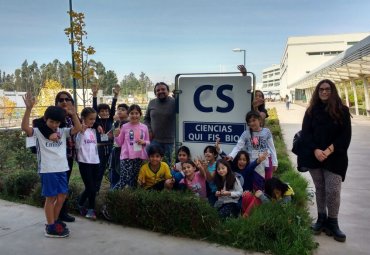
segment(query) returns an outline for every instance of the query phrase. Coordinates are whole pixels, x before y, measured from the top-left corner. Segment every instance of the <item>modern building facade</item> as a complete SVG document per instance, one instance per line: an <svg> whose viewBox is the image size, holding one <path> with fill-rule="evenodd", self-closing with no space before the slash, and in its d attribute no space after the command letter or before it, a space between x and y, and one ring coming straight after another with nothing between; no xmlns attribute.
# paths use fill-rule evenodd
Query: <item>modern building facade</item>
<svg viewBox="0 0 370 255"><path fill-rule="evenodd" d="M280 71L280 65L276 64L273 65L267 68L263 69L262 80L262 86L260 89L263 91L267 98L274 98L279 97L280 99L280 76L281 78Z"/></svg>
<svg viewBox="0 0 370 255"><path fill-rule="evenodd" d="M289 37L286 44L280 64L280 84L276 88L279 92L281 97L285 97L287 95L294 100L295 94L294 89L291 85L321 65L329 61L353 45L370 35L370 33L353 33L351 34L321 35L311 36Z"/></svg>

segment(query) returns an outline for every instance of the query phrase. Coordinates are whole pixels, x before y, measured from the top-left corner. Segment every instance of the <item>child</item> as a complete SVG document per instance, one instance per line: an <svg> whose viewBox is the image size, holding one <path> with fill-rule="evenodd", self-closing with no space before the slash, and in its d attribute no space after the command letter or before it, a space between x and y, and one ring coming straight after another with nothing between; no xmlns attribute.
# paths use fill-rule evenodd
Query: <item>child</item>
<svg viewBox="0 0 370 255"><path fill-rule="evenodd" d="M109 172L110 188L113 189L113 187L117 184L119 180L120 166L120 159L121 147L114 143L112 151L110 156L109 163ZM114 123L112 129L113 133L117 128L119 131L122 125L127 123L128 121L128 105L123 103L124 104L119 104L117 107L117 111L116 115L117 119Z"/></svg>
<svg viewBox="0 0 370 255"><path fill-rule="evenodd" d="M92 86L93 100L93 108L98 114L96 121L96 126L98 126L98 131L97 136L98 146L99 160L100 160L98 177L97 186L97 192L99 192L104 174L107 167L113 144L113 137L111 132L113 123L113 118L115 114L115 109L118 95L120 91L120 87L118 85L113 88L113 94L114 94L111 107L107 104L97 104L97 100L98 86Z"/></svg>
<svg viewBox="0 0 370 255"><path fill-rule="evenodd" d="M257 190L254 195L250 192L244 192L242 200L242 213L243 217L247 217L250 215L252 208L256 207L262 203L267 203L272 201L284 204L290 202L291 198L294 194L293 189L287 184L275 177L273 177L265 182L265 194L261 190Z"/></svg>
<svg viewBox="0 0 370 255"><path fill-rule="evenodd" d="M224 219L231 216L236 217L240 214L240 208L238 205L239 198L241 197L243 191L238 179L235 176L232 171L230 164L224 159L217 160L217 169L214 178L214 182L217 188L217 190L215 194L218 199L215 206L218 210L220 217Z"/></svg>
<svg viewBox="0 0 370 255"><path fill-rule="evenodd" d="M208 172L210 173L212 177L211 180L207 180L207 194L208 200L211 206L215 206L214 205L217 200L217 198L215 195L216 190L217 192L217 188L215 184L214 184L212 180L215 174L216 166L216 160L218 156L219 155L215 146L210 145L205 147L204 152L205 161L206 163Z"/></svg>
<svg viewBox="0 0 370 255"><path fill-rule="evenodd" d="M65 110L60 107L55 106L51 106L46 109L44 116L47 125L56 135L59 139L55 141L50 140L42 135L38 128L33 128L29 126L29 120L32 109L35 103L35 100L31 93L27 93L23 98L26 106L26 110L23 117L21 126L23 131L29 136L35 137L36 141L38 164L38 171L40 174L42 189L42 196L46 197L44 208L47 224L45 230L45 237L68 237L69 231L65 224L57 219L68 192L67 172L69 169L66 152L66 142L67 138L81 130L81 125L74 108L68 108L68 113L72 119L74 127L70 128L59 128L60 124L65 120Z"/></svg>
<svg viewBox="0 0 370 255"><path fill-rule="evenodd" d="M255 160L251 162L249 156L247 152L242 150L238 152L232 163L233 169L235 175L239 180L244 191L245 190L252 191L253 187L254 175L257 174L254 170L257 166L267 158L268 154L267 152L263 153L259 155L258 159Z"/></svg>
<svg viewBox="0 0 370 255"><path fill-rule="evenodd" d="M185 176L183 171L182 170L182 164L187 161L191 159L190 150L187 146L182 146L178 149L177 154L177 161L174 166L172 170L171 169L171 174L175 180L175 187L177 186L184 177Z"/></svg>
<svg viewBox="0 0 370 255"><path fill-rule="evenodd" d="M261 118L258 112L254 111L249 111L246 116L246 121L250 129L245 130L240 137L236 145L228 157L229 159L233 159L240 150L244 148L248 152L251 161L257 160L261 153L268 152L269 156L259 165L255 169L256 174L254 174L254 190L264 190L264 182L272 177L272 173L277 169L278 163L272 135L269 129L261 127Z"/></svg>
<svg viewBox="0 0 370 255"><path fill-rule="evenodd" d="M198 196L203 199L207 199L206 184L206 180L210 180L212 178L210 174L205 168L199 160L196 161L196 163L189 159L182 163L182 169L184 173L185 177L180 181L180 184L185 186L185 187L193 192Z"/></svg>
<svg viewBox="0 0 370 255"><path fill-rule="evenodd" d="M145 146L150 144L149 138L149 134L147 126L139 122L142 114L140 106L134 104L129 107L128 111L129 117L129 122L123 125L120 130L115 129L115 141L119 147L121 145L120 164L120 177L118 183L112 188L117 189L124 188L126 185L130 187L136 187L137 177L143 160L145 160L148 158Z"/></svg>
<svg viewBox="0 0 370 255"><path fill-rule="evenodd" d="M85 187L85 189L81 194L78 201L78 207L82 215L89 219L96 220L95 205L96 191L98 178L99 164L99 158L97 146L96 129L92 128L95 122L96 118L96 112L92 107L87 107L82 110L81 115L83 126L85 130L77 134L76 139L77 159L79 166L80 173ZM84 204L88 198L88 207L87 212L84 206Z"/></svg>
<svg viewBox="0 0 370 255"><path fill-rule="evenodd" d="M159 146L155 145L151 145L148 150L149 162L144 164L141 168L139 174L137 181L139 185L145 189L150 190L157 190L159 191L165 189L172 189L174 181L170 172L170 169L166 162L162 162L164 154L162 150Z"/></svg>

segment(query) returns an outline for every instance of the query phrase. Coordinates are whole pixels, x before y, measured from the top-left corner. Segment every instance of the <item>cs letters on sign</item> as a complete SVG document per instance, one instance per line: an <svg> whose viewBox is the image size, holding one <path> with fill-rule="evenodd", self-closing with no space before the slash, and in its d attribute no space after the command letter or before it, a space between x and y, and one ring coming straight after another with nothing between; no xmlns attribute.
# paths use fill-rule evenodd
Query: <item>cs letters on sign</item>
<svg viewBox="0 0 370 255"><path fill-rule="evenodd" d="M216 108L216 112L224 113L232 111L234 107L234 103L233 99L223 93L226 90L232 91L233 87L233 86L229 84L225 84L218 87L216 93L217 97L221 100L227 103L227 107L223 107L217 106ZM200 97L203 92L207 90L213 91L214 86L212 85L203 85L196 89L193 99L194 103L194 104L197 109L202 112L213 112L213 107L208 107L203 105L200 101Z"/></svg>

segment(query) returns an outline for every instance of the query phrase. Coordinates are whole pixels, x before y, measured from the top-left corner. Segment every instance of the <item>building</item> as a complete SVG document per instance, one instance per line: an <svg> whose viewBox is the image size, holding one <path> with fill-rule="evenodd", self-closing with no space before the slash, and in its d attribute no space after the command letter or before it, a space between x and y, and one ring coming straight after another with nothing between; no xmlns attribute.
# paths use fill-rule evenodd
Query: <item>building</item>
<svg viewBox="0 0 370 255"><path fill-rule="evenodd" d="M284 95L289 95L292 100L294 93L294 88L288 88L294 83L321 65L327 62L355 44L370 35L370 33L355 33L351 34L343 34L329 35L311 36L289 37L287 41L280 65L280 73L281 73L279 89L281 98L286 96Z"/></svg>
<svg viewBox="0 0 370 255"><path fill-rule="evenodd" d="M276 64L275 64L270 67L263 69L262 80L262 88L260 88L263 92L265 94L266 98L275 99L281 98L280 97L280 76L281 78L280 71L280 65Z"/></svg>

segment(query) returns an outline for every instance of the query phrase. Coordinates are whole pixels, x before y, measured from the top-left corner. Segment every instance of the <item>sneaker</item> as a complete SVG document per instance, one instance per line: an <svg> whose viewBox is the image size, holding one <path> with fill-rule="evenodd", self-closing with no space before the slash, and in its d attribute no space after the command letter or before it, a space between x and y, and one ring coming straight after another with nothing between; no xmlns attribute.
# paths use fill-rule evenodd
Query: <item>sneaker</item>
<svg viewBox="0 0 370 255"><path fill-rule="evenodd" d="M94 209L88 209L85 217L93 220L96 220L96 215Z"/></svg>
<svg viewBox="0 0 370 255"><path fill-rule="evenodd" d="M101 212L104 217L106 220L111 221L112 219L112 218L109 213L106 205L103 205Z"/></svg>
<svg viewBox="0 0 370 255"><path fill-rule="evenodd" d="M45 232L45 236L51 238L63 238L68 237L70 232L69 231L66 227L65 229L61 224L55 224L47 226L46 227Z"/></svg>
<svg viewBox="0 0 370 255"><path fill-rule="evenodd" d="M55 221L55 224L59 224L63 226L61 227L68 229L66 223L65 223L59 219Z"/></svg>
<svg viewBox="0 0 370 255"><path fill-rule="evenodd" d="M86 216L87 210L84 206L77 205L80 215L85 216Z"/></svg>

